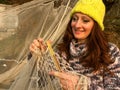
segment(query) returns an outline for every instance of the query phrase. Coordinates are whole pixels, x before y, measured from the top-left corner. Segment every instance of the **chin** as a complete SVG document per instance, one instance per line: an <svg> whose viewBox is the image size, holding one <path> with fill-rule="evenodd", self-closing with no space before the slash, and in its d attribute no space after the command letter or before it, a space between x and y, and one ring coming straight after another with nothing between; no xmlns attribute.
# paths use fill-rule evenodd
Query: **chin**
<svg viewBox="0 0 120 90"><path fill-rule="evenodd" d="M75 36L77 37L75 37L75 39L81 40L86 38L80 37Z"/></svg>

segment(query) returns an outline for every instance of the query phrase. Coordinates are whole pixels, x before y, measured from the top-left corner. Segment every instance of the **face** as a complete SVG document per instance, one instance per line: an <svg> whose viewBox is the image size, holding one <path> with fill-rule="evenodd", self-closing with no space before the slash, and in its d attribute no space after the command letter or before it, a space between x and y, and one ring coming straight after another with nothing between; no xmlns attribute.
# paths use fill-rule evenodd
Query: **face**
<svg viewBox="0 0 120 90"><path fill-rule="evenodd" d="M74 15L73 13L71 24L73 34L75 38L79 41L85 41L91 32L94 25L94 20L90 17L84 14L80 13L75 13Z"/></svg>

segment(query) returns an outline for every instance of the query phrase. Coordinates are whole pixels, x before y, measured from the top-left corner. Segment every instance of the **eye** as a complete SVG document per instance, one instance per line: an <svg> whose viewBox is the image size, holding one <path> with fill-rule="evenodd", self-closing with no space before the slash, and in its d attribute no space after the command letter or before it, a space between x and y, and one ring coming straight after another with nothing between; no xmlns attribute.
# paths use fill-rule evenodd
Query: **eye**
<svg viewBox="0 0 120 90"><path fill-rule="evenodd" d="M89 22L91 21L87 19L83 19L84 24L85 23Z"/></svg>
<svg viewBox="0 0 120 90"><path fill-rule="evenodd" d="M78 20L78 18L74 16L72 17L72 21L74 21L74 22Z"/></svg>

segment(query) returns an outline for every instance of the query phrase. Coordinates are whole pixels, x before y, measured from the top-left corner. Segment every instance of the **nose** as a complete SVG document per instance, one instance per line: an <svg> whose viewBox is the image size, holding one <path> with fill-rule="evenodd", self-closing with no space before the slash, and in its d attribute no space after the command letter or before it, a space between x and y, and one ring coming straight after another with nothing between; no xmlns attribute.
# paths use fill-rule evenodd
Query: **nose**
<svg viewBox="0 0 120 90"><path fill-rule="evenodd" d="M75 25L76 28L81 28L82 27L82 23L81 20L78 20Z"/></svg>

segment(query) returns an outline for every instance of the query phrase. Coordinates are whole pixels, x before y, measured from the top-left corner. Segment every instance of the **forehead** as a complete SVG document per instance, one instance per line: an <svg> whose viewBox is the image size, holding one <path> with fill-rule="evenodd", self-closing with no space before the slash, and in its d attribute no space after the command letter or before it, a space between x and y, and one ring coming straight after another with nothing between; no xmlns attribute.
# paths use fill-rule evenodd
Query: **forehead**
<svg viewBox="0 0 120 90"><path fill-rule="evenodd" d="M87 15L80 12L77 12L72 15L74 18L74 16L79 17L85 17L89 19L93 19L91 17Z"/></svg>

